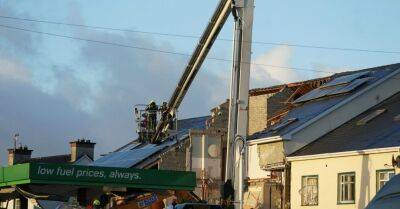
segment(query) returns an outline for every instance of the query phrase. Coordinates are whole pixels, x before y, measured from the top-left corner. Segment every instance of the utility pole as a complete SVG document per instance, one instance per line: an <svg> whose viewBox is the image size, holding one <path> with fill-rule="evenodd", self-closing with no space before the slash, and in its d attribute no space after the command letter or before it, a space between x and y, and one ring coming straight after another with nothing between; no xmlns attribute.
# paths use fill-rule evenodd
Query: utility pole
<svg viewBox="0 0 400 209"><path fill-rule="evenodd" d="M250 74L251 53L252 31L253 22L254 0L237 0L232 2L232 11L235 21L233 52L233 62L230 89L230 99L228 129L227 151L226 168L225 177L226 181L232 180L234 192L234 201L235 209L243 209L243 202L244 182L247 175L247 151L246 146L248 123L248 98Z"/></svg>

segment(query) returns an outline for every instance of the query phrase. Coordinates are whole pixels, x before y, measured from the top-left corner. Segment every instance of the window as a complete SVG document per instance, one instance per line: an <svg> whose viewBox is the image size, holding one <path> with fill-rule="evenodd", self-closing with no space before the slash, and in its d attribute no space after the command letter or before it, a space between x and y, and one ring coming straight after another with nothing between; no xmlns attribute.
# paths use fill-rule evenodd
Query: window
<svg viewBox="0 0 400 209"><path fill-rule="evenodd" d="M394 118L394 121L400 121L400 114L398 116L397 114Z"/></svg>
<svg viewBox="0 0 400 209"><path fill-rule="evenodd" d="M361 119L357 122L357 125L364 125L366 124L373 119L377 117L383 113L386 112L386 109L382 108L383 109L378 109L374 111L368 115Z"/></svg>
<svg viewBox="0 0 400 209"><path fill-rule="evenodd" d="M387 182L395 175L395 173L394 169L389 169L391 170L378 170L377 173L377 191L379 191L386 183Z"/></svg>
<svg viewBox="0 0 400 209"><path fill-rule="evenodd" d="M14 204L15 204L14 208L16 209L20 209L21 207L21 203L19 198L15 198L17 199L14 199Z"/></svg>
<svg viewBox="0 0 400 209"><path fill-rule="evenodd" d="M318 205L318 176L303 176L302 179L302 187L300 191L301 197L301 202L302 206L305 206Z"/></svg>
<svg viewBox="0 0 400 209"><path fill-rule="evenodd" d="M340 173L338 176L338 203L341 204L350 204L355 202L355 173L353 172L351 173Z"/></svg>

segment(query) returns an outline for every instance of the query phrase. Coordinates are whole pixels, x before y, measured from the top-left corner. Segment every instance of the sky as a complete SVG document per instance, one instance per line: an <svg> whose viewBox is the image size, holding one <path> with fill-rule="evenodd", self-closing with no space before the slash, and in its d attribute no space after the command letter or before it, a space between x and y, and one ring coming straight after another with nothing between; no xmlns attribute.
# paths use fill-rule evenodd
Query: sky
<svg viewBox="0 0 400 209"><path fill-rule="evenodd" d="M151 100L159 102L168 100L186 64L188 57L107 45L11 29L7 26L93 40L181 53L191 54L198 40L194 38L184 38L145 33L137 33L76 27L8 19L3 16L142 31L200 36L217 4L218 0L189 1L185 0L107 1L96 0L78 1L37 0L11 1L0 0L0 69L0 164L6 163L6 149L12 146L11 136L16 132L20 133L20 143L34 149L33 156L69 153L69 141L79 138L91 139L96 142L96 155L106 153L134 139L135 129L133 114L133 105L146 103ZM388 51L400 51L400 30L398 26L400 2L395 0L376 1L372 0L357 1L353 0L322 1L308 0L298 1L264 0L255 2L253 42L281 43ZM395 63L400 61L400 53L374 53L362 51L332 50L254 43L252 47L252 61L259 64L308 69L327 72L304 71L253 64L251 72L251 88L264 87L284 83L304 80L328 75L332 73ZM206 60L181 106L179 116L183 118L207 115L210 109L226 100L228 93L231 63L213 60ZM208 57L231 59L232 42L219 40L214 45ZM233 23L230 17L218 38L231 39Z"/></svg>

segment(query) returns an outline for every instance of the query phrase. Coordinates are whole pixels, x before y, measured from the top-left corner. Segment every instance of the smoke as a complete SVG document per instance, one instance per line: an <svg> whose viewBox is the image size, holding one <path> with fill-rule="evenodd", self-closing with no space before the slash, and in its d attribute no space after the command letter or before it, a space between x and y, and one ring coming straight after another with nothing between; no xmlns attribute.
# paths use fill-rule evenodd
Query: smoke
<svg viewBox="0 0 400 209"><path fill-rule="evenodd" d="M20 143L34 149L33 156L42 156L69 153L69 141L78 138L86 138L96 141L96 155L106 153L125 144L135 138L135 126L132 113L133 105L146 103L153 99L158 102L167 101L178 80L187 61L187 57L175 56L147 51L70 40L56 39L49 40L46 36L9 30L0 29L0 157L1 164L5 163L6 149L12 146L11 136L16 132L20 132ZM184 101L179 114L181 118L208 115L210 109L226 97L227 83L214 74L200 71ZM176 51L169 43L156 40L150 36L140 36L124 33L112 33L105 31L95 30L72 29L68 31L74 36L90 39L169 51ZM75 4L70 4L68 19L75 23L86 24ZM6 11L11 16L19 16L10 8L0 5L0 11ZM38 29L36 25L24 25L24 27ZM54 51L42 52L42 49L49 49ZM23 13L22 17L30 17ZM49 48L49 43L54 44Z"/></svg>
<svg viewBox="0 0 400 209"><path fill-rule="evenodd" d="M304 79L304 76L298 72L293 70L277 67L276 66L290 67L290 59L292 55L292 49L288 46L277 46L266 53L258 57L253 62L262 65L252 65L251 77L252 81L252 87L262 87L286 83L297 81Z"/></svg>
<svg viewBox="0 0 400 209"><path fill-rule="evenodd" d="M30 82L31 76L30 72L27 71L21 64L10 59L0 58L0 77L7 78L11 80L15 80L23 82Z"/></svg>

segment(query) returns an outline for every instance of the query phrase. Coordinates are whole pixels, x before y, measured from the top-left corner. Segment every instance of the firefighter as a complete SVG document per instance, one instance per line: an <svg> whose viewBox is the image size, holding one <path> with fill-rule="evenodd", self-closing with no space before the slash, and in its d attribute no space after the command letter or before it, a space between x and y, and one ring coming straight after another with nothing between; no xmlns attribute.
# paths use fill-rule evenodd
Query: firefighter
<svg viewBox="0 0 400 209"><path fill-rule="evenodd" d="M147 114L147 120L148 130L150 131L154 131L156 127L157 121L157 114L158 108L155 102L153 101L151 101L146 108Z"/></svg>

